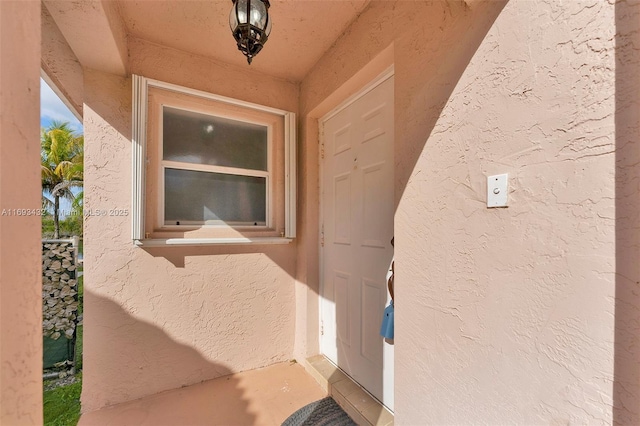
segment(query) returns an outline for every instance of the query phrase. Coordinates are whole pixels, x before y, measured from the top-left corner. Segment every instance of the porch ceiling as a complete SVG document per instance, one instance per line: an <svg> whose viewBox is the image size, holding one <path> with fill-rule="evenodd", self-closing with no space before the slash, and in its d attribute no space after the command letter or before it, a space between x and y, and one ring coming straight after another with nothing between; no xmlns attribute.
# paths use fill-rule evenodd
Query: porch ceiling
<svg viewBox="0 0 640 426"><path fill-rule="evenodd" d="M250 68L275 76L298 81L302 79L322 55L365 7L370 0L275 0L271 2L270 14L273 20L273 31L264 49L254 60ZM223 62L240 66L247 66L246 59L237 49L229 28L228 18L232 3L230 0L200 1L143 1L119 0L120 11L128 33L132 36L185 51L213 58Z"/></svg>
<svg viewBox="0 0 640 426"><path fill-rule="evenodd" d="M325 52L367 5L370 0L272 0L270 11L273 21L273 31L264 49L254 60L250 68L274 76L299 82ZM247 67L246 59L237 49L229 28L228 17L232 4L231 0L198 1L118 0L117 5L128 35L192 53L212 58L230 64Z"/></svg>

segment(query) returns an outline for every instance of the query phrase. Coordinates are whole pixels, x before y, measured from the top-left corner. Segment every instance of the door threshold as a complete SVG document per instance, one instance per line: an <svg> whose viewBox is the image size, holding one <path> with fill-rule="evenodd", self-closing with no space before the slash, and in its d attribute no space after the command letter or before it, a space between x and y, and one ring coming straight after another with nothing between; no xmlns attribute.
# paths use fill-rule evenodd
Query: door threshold
<svg viewBox="0 0 640 426"><path fill-rule="evenodd" d="M306 360L305 367L309 373L320 385L342 408L359 426L392 426L394 422L394 415L376 399L323 355L316 355Z"/></svg>

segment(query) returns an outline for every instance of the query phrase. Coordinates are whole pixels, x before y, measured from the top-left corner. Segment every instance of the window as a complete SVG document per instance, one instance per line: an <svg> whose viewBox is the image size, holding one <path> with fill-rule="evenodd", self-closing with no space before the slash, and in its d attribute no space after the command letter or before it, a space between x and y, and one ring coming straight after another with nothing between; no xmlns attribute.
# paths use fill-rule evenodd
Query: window
<svg viewBox="0 0 640 426"><path fill-rule="evenodd" d="M133 239L140 245L174 244L263 243L285 242L295 236L295 114L134 76L134 105L133 132L134 136Z"/></svg>

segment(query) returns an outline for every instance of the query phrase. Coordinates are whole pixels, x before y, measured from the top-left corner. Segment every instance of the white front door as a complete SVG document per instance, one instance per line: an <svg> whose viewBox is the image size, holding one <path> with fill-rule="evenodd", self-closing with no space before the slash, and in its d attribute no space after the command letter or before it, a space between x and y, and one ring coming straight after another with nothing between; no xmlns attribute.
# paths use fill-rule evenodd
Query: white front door
<svg viewBox="0 0 640 426"><path fill-rule="evenodd" d="M393 77L390 77L345 108L321 121L323 128L324 156L322 160L322 249L321 350L325 355L393 411L393 342L385 342L379 333L384 309L389 299L386 282L386 278L393 255L393 248L390 242L393 236L394 196L393 144L394 138Z"/></svg>

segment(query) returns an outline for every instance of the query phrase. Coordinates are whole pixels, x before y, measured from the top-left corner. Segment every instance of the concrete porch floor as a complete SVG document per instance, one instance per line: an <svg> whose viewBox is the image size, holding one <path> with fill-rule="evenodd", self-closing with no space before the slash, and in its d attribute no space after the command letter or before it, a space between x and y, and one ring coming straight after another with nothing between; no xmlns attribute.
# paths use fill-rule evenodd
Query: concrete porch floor
<svg viewBox="0 0 640 426"><path fill-rule="evenodd" d="M317 382L297 363L280 363L268 367L227 376L182 388L169 391L88 413L83 414L79 422L79 426L98 425L181 425L280 425L290 414L307 404L322 398L327 395Z"/></svg>

